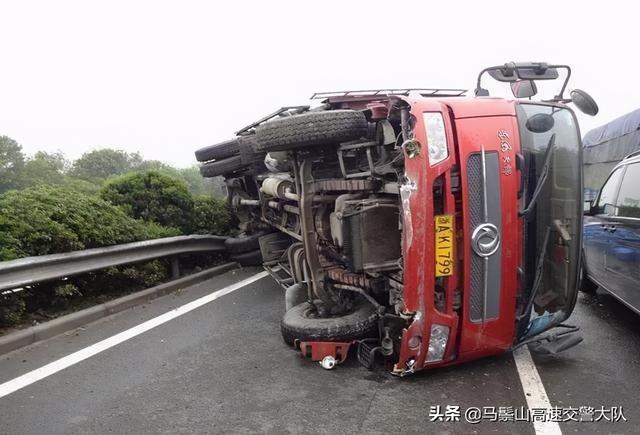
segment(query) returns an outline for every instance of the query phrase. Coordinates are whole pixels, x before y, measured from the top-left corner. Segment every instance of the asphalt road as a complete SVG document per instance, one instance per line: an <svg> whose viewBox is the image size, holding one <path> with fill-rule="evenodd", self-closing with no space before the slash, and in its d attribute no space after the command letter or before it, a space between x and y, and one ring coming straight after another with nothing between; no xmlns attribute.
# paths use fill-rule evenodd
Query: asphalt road
<svg viewBox="0 0 640 435"><path fill-rule="evenodd" d="M351 361L331 371L322 370L317 363L304 360L280 341L279 323L284 307L282 291L268 276L19 390L0 398L0 433L98 433L307 432L334 432L536 433L531 422L484 422L474 425L464 422L429 421L431 406L459 406L462 411L470 407L528 406L511 353L458 366L425 372L401 380L379 371L370 372ZM635 393L640 390L638 367L640 340L640 319L610 297L581 295L571 322L582 327L585 342L555 358L533 356L552 407L622 407L627 422L601 422L559 423L562 432L616 433L636 431L640 413ZM1 384L257 273L258 269L235 270L180 292L105 319L75 331L0 357Z"/></svg>

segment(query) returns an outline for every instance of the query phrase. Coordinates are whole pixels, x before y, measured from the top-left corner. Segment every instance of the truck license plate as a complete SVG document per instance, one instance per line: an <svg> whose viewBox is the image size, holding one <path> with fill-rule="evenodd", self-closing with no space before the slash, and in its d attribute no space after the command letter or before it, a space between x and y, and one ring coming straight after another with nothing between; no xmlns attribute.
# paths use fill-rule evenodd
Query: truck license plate
<svg viewBox="0 0 640 435"><path fill-rule="evenodd" d="M453 219L453 215L437 215L435 218L435 262L436 269L435 273L436 277L449 276L453 274L454 259L453 258L453 246L454 240Z"/></svg>

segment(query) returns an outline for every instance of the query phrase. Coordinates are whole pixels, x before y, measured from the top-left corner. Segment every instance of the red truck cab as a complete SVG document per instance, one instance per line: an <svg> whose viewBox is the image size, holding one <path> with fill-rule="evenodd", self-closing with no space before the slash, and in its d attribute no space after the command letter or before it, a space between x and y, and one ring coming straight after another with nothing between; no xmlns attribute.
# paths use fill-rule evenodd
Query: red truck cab
<svg viewBox="0 0 640 435"><path fill-rule="evenodd" d="M549 317L545 327L559 324L569 316L575 303L581 238L581 142L575 115L566 107L483 97L474 99L408 100L413 116L418 120L415 130L417 140L428 145L424 113L439 113L443 117L449 155L435 164L430 162L428 154L405 160L405 174L412 188L407 189L410 223L405 216L405 226L412 225L411 240L405 240L405 259L416 259L405 264L405 301L407 310L422 314L404 331L402 351L394 370L403 375L412 366L416 370L426 367L456 363L503 352L511 348L527 335L532 316L523 311L533 282L535 262L529 260L542 254L546 271L534 305L533 318L539 313ZM552 135L562 138L562 145L553 149L550 180L532 215L525 216L521 213L531 194L531 175L536 180L535 166L541 167L546 144ZM453 255L450 263L448 249L439 250L439 222L443 216L455 216ZM535 113L552 114L556 119L553 128L546 132L534 133L526 129L526 121ZM431 334L448 335L444 353L433 358L428 357ZM447 302L443 311L436 309L434 293L424 290L437 287L444 288ZM434 198L432 187L440 182L443 187L443 198ZM550 232L545 252L541 253L547 227ZM453 307L457 297L461 300L460 309Z"/></svg>

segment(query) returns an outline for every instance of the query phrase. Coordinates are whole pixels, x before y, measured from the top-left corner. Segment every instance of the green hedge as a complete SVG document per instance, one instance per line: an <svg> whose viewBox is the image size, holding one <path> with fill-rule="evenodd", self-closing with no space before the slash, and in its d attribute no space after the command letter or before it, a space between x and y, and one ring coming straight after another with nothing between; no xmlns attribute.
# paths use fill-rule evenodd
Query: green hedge
<svg viewBox="0 0 640 435"><path fill-rule="evenodd" d="M18 191L9 191L0 196L0 261L29 256L43 255L112 245L130 242L179 235L179 230L162 227L154 223L136 220L127 215L119 208L99 198L66 188L41 185Z"/></svg>
<svg viewBox="0 0 640 435"><path fill-rule="evenodd" d="M56 186L42 185L0 193L0 261L93 248L191 233L229 235L232 231L232 216L225 201L203 196L192 197L182 180L156 171L150 171L125 174L108 180L97 195L89 189L78 189L74 186ZM156 260L147 263L125 266L89 273L62 281L38 284L19 292L0 294L0 328L16 324L24 320L27 313L35 320L45 319L73 308L80 308L139 289L151 287L168 279L169 269L168 260ZM192 268L221 261L215 256L199 255L192 263Z"/></svg>
<svg viewBox="0 0 640 435"><path fill-rule="evenodd" d="M118 176L106 182L99 195L105 200L120 207L131 217L157 223L164 226L176 228L185 233L190 230L191 222L191 212L193 205L193 199L184 182L178 179L151 169L150 171L129 173Z"/></svg>
<svg viewBox="0 0 640 435"><path fill-rule="evenodd" d="M43 255L178 235L179 230L163 227L155 223L136 220L126 214L119 208L97 197L66 188L41 185L18 191L10 191L0 195L0 261L9 260L21 257ZM110 269L73 278L63 282L44 283L19 292L0 294L0 326L12 325L22 320L26 312L35 313L55 309L63 309L73 301L83 298L93 300L89 296L104 295L127 288L144 288L166 280L168 272L166 262L156 261L141 265Z"/></svg>
<svg viewBox="0 0 640 435"><path fill-rule="evenodd" d="M232 217L226 200L222 200L203 196L198 196L194 198L191 216L191 233L198 234L232 235L234 226Z"/></svg>
<svg viewBox="0 0 640 435"><path fill-rule="evenodd" d="M168 227L179 228L185 235L193 233L227 235L232 231L232 217L226 201L201 195L197 196L191 195L184 181L159 170L151 170L120 175L107 181L99 194L102 198L118 206L131 217L159 224Z"/></svg>

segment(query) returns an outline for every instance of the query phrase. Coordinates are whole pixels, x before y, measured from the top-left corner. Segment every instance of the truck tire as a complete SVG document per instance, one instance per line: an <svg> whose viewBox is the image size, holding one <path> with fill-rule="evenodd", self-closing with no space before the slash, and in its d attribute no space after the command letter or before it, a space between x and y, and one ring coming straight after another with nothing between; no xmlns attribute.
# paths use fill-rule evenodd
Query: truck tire
<svg viewBox="0 0 640 435"><path fill-rule="evenodd" d="M207 162L213 160L219 160L234 156L239 153L239 142L237 137L229 140L205 147L195 151L195 155L198 162Z"/></svg>
<svg viewBox="0 0 640 435"><path fill-rule="evenodd" d="M331 111L307 112L303 114L280 118L263 124L256 127L256 138L260 147L264 151L279 151L302 148L311 146L338 143L357 139L367 134L367 121L363 112L351 110L333 110Z"/></svg>
<svg viewBox="0 0 640 435"><path fill-rule="evenodd" d="M232 157L213 161L204 163L200 167L200 172L202 176L206 178L219 176L237 171L245 166L245 165L242 161L241 157L238 155Z"/></svg>
<svg viewBox="0 0 640 435"><path fill-rule="evenodd" d="M348 342L358 339L372 337L377 334L378 320L375 308L366 301L358 301L353 312L339 317L323 318L313 317L314 310L312 305L307 302L295 306L286 312L281 323L281 331L284 342L290 346L294 346L296 339L302 341L323 341Z"/></svg>
<svg viewBox="0 0 640 435"><path fill-rule="evenodd" d="M232 255L251 251L260 250L259 238L266 235L270 233L270 231L259 231L257 233L240 237L230 237L225 240L225 247L228 253Z"/></svg>
<svg viewBox="0 0 640 435"><path fill-rule="evenodd" d="M259 150L258 144L255 138L255 135L250 135L246 136L242 136L238 137L239 150L239 154L243 163L251 170L251 174L254 175L267 172L267 169L264 162L266 154L266 152Z"/></svg>
<svg viewBox="0 0 640 435"><path fill-rule="evenodd" d="M238 143L238 153L243 154L265 154L260 148L255 135L251 135L239 136L236 139Z"/></svg>

